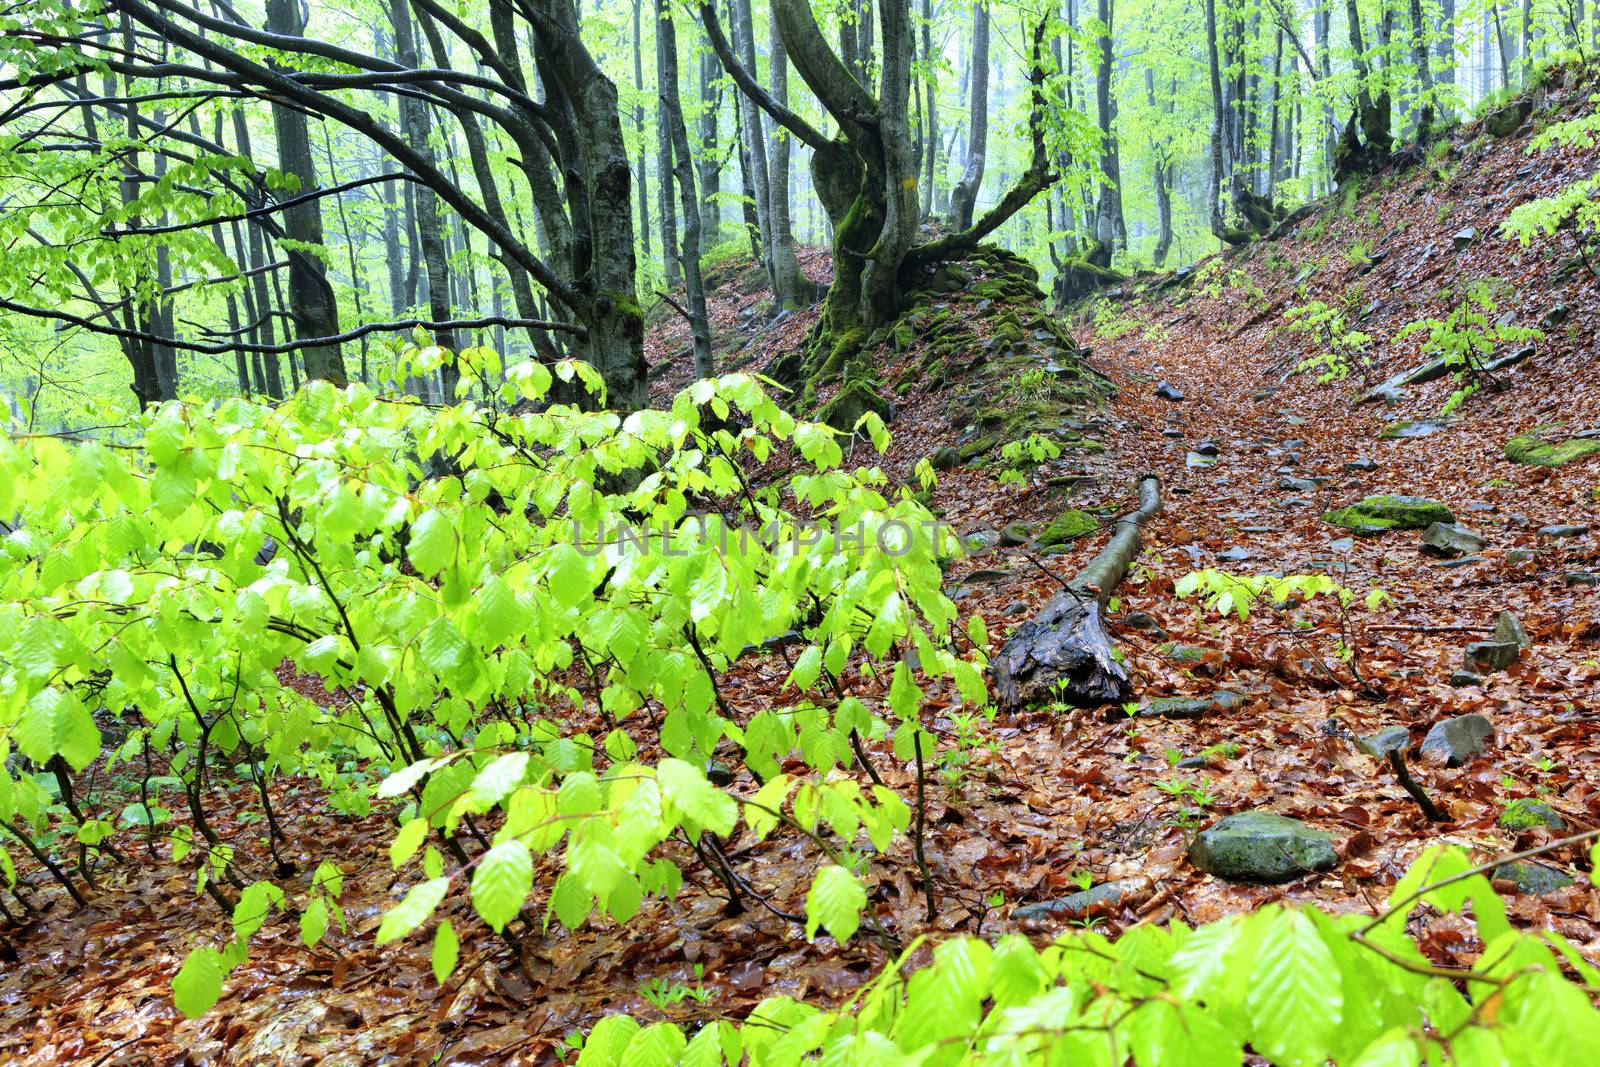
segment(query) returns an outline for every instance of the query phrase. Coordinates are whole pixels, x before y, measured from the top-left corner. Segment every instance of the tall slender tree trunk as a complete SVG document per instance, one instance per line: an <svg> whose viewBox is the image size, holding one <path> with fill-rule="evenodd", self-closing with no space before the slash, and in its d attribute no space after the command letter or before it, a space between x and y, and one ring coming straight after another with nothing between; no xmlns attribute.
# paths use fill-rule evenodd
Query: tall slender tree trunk
<svg viewBox="0 0 1600 1067"><path fill-rule="evenodd" d="M775 299L779 309L807 306L816 300L816 287L803 275L798 262L791 218L791 162L792 140L788 132L773 124L770 163L769 197L771 209L770 223L775 280ZM783 106L788 107L788 59L786 50L774 19L770 27L769 40L770 79L774 99Z"/></svg>
<svg viewBox="0 0 1600 1067"><path fill-rule="evenodd" d="M932 42L932 0L922 0L921 12L922 16L921 36L924 67L923 97L926 126L926 145L922 162L923 182L921 207L924 217L930 216L934 209L934 197L938 164L939 134L937 103L938 87Z"/></svg>
<svg viewBox="0 0 1600 1067"><path fill-rule="evenodd" d="M661 112L673 145L675 164L674 176L680 192L683 216L682 239L680 254L692 341L696 379L710 377L714 371L704 287L700 267L702 220L696 199L693 163L680 99L675 28L669 0L656 0L657 32L660 36L663 67L660 85Z"/></svg>
<svg viewBox="0 0 1600 1067"><path fill-rule="evenodd" d="M1096 252L1108 262L1115 239L1115 176L1117 168L1117 156L1114 138L1112 80L1112 46L1114 11L1114 0L1098 0L1097 14L1102 27L1096 41L1096 68L1095 75L1097 123L1101 133L1101 164L1102 177L1096 212L1095 228Z"/></svg>
<svg viewBox="0 0 1600 1067"><path fill-rule="evenodd" d="M987 145L990 33L990 15L987 0L978 0L973 9L973 29L968 101L969 113L969 130L963 174L952 193L952 228L965 231L971 224L984 174Z"/></svg>
<svg viewBox="0 0 1600 1067"><path fill-rule="evenodd" d="M719 153L719 108L720 92L712 85L720 75L720 63L708 46L700 50L698 67L699 91L702 107L698 129L701 149L695 161L699 180L702 244L717 241L721 227L721 205L717 195L720 190L721 159Z"/></svg>
<svg viewBox="0 0 1600 1067"><path fill-rule="evenodd" d="M633 65L635 96L632 115L638 152L636 178L641 247L647 259L651 257L652 242L649 203L648 159L645 134L644 86L642 56L642 20L643 0L633 0Z"/></svg>
<svg viewBox="0 0 1600 1067"><path fill-rule="evenodd" d="M749 152L751 182L753 187L757 222L761 235L762 261L767 269L769 281L776 295L780 286L775 260L771 213L770 167L762 112L747 94L739 93L742 129ZM746 69L753 72L757 71L753 20L750 0L732 0L733 8L732 30L738 57Z"/></svg>
<svg viewBox="0 0 1600 1067"><path fill-rule="evenodd" d="M669 289L677 287L681 281L681 270L675 251L679 246L676 213L677 209L673 203L674 189L674 150L669 127L659 89L665 78L667 56L658 18L656 30L657 114L657 170L661 236L666 285Z"/></svg>
<svg viewBox="0 0 1600 1067"><path fill-rule="evenodd" d="M323 240L320 200L313 198L283 210L284 234L295 246L286 249L289 260L290 313L298 338L324 337L339 334L337 299L327 278L325 265L317 255L298 246L322 246ZM302 110L273 103L272 109L280 169L297 177L303 192L317 188L317 180L311 149L307 119ZM343 387L348 381L338 344L310 346L300 350L308 377L326 380ZM297 0L266 0L267 28L274 33L292 37L301 37L304 29L303 9Z"/></svg>

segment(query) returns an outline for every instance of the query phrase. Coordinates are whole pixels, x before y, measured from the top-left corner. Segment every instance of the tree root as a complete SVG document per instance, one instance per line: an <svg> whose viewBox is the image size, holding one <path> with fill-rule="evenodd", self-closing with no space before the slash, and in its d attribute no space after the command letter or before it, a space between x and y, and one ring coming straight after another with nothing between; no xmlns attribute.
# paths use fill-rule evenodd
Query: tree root
<svg viewBox="0 0 1600 1067"><path fill-rule="evenodd" d="M1106 546L1040 613L1019 627L990 664L1000 705L1012 710L1044 700L1058 700L1082 708L1125 700L1131 693L1130 677L1103 625L1104 607L1140 551L1142 526L1161 511L1162 501L1159 479L1152 475L1139 481L1139 509L1118 520L1118 529Z"/></svg>

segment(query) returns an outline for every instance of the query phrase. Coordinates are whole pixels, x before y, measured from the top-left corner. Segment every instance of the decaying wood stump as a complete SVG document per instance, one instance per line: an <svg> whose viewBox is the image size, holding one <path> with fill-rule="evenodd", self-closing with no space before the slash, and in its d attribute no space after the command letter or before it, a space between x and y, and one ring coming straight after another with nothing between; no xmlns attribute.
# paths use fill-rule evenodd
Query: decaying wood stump
<svg viewBox="0 0 1600 1067"><path fill-rule="evenodd" d="M1108 601L1140 550L1142 526L1162 510L1160 480L1151 474L1139 482L1139 509L1117 520L1117 530L1105 547L1040 613L1019 627L990 663L999 703L1010 710L1047 700L1058 700L1082 708L1126 700L1131 694L1130 678L1104 628L1103 614Z"/></svg>

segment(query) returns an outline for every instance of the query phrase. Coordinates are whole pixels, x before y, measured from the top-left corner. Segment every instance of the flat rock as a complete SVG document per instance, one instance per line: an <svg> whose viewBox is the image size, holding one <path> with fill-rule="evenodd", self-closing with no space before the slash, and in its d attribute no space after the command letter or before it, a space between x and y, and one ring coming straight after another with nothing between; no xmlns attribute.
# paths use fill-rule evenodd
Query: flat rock
<svg viewBox="0 0 1600 1067"><path fill-rule="evenodd" d="M1345 463L1343 469L1346 471L1358 473L1369 473L1377 470L1379 466L1376 462L1368 458L1358 458L1358 459Z"/></svg>
<svg viewBox="0 0 1600 1067"><path fill-rule="evenodd" d="M1468 247L1477 240L1478 232L1475 227L1467 227L1453 234L1452 240L1454 247L1459 250Z"/></svg>
<svg viewBox="0 0 1600 1067"><path fill-rule="evenodd" d="M1260 811L1247 811L1223 818L1195 837L1188 850L1189 861L1199 869L1228 881L1270 883L1285 882L1310 872L1331 869L1338 861L1331 836L1290 817Z"/></svg>
<svg viewBox="0 0 1600 1067"><path fill-rule="evenodd" d="M1513 437L1503 448L1506 459L1519 464L1550 467L1559 467L1600 452L1600 440L1581 436L1562 439L1546 439L1535 434Z"/></svg>
<svg viewBox="0 0 1600 1067"><path fill-rule="evenodd" d="M1559 870L1543 864L1528 862L1502 863L1493 869L1490 876L1492 881L1510 883L1517 893L1528 895L1540 895L1557 891L1573 884L1573 877Z"/></svg>
<svg viewBox="0 0 1600 1067"><path fill-rule="evenodd" d="M1153 888L1150 879L1145 877L1135 877L1104 883L1065 897L1016 907L1011 911L1011 919L1020 922L1058 921L1076 921L1098 914L1106 914L1135 904Z"/></svg>
<svg viewBox="0 0 1600 1067"><path fill-rule="evenodd" d="M1403 495L1375 495L1366 497L1357 503L1325 513L1322 517L1325 521L1354 530L1359 533L1375 528L1380 532L1392 529L1424 529L1434 523L1453 524L1456 517L1446 504L1426 498Z"/></svg>
<svg viewBox="0 0 1600 1067"><path fill-rule="evenodd" d="M1453 767L1461 766L1483 751L1487 740L1493 736L1493 727L1487 718L1478 714L1466 714L1438 722L1430 729L1419 750L1423 759Z"/></svg>
<svg viewBox="0 0 1600 1067"><path fill-rule="evenodd" d="M1418 419L1391 423L1382 428L1379 433L1380 440L1407 439L1427 436L1440 432L1449 427L1450 422L1440 419Z"/></svg>
<svg viewBox="0 0 1600 1067"><path fill-rule="evenodd" d="M1504 670L1516 663L1521 646L1515 641L1503 641L1495 640L1474 642L1467 645L1463 652L1463 665L1465 669L1479 673Z"/></svg>
<svg viewBox="0 0 1600 1067"><path fill-rule="evenodd" d="M1600 575L1592 572L1575 571L1565 574L1565 584L1570 588L1600 586Z"/></svg>
<svg viewBox="0 0 1600 1067"><path fill-rule="evenodd" d="M1215 702L1209 697L1196 698L1178 697L1158 697L1148 700L1139 710L1137 716L1147 718L1188 719L1199 719L1215 709Z"/></svg>
<svg viewBox="0 0 1600 1067"><path fill-rule="evenodd" d="M1450 676L1449 683L1453 688L1468 688L1483 685L1483 678L1478 674L1466 669L1458 669Z"/></svg>
<svg viewBox="0 0 1600 1067"><path fill-rule="evenodd" d="M1289 476L1285 476L1279 479L1278 488L1295 492L1314 492L1319 488L1318 483L1310 479Z"/></svg>
<svg viewBox="0 0 1600 1067"><path fill-rule="evenodd" d="M1217 554L1217 559L1222 562L1235 563L1247 561L1253 557L1250 551L1242 547L1237 546L1225 550Z"/></svg>
<svg viewBox="0 0 1600 1067"><path fill-rule="evenodd" d="M1578 524L1558 524L1539 528L1538 533L1543 536L1559 538L1581 536L1589 532L1589 526Z"/></svg>
<svg viewBox="0 0 1600 1067"><path fill-rule="evenodd" d="M1185 399L1185 394L1167 382L1163 381L1157 384L1155 391L1155 395L1160 398L1171 401L1181 401Z"/></svg>
<svg viewBox="0 0 1600 1067"><path fill-rule="evenodd" d="M1356 746L1359 750L1381 760L1387 759L1389 751L1397 750L1404 751L1410 744L1409 730L1405 726L1393 725L1357 739Z"/></svg>
<svg viewBox="0 0 1600 1067"><path fill-rule="evenodd" d="M1423 547L1439 555L1454 557L1481 551L1488 544L1484 538L1457 523L1433 522L1424 531L1421 541Z"/></svg>

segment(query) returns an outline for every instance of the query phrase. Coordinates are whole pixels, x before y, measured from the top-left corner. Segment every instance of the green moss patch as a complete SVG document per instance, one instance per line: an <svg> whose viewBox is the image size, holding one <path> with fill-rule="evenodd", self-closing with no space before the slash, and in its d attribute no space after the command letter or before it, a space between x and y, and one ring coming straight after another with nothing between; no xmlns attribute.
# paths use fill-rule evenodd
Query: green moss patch
<svg viewBox="0 0 1600 1067"><path fill-rule="evenodd" d="M1100 522L1092 515L1082 510L1069 508L1052 520L1037 533L1036 542L1040 547L1053 547L1087 535L1100 529Z"/></svg>
<svg viewBox="0 0 1600 1067"><path fill-rule="evenodd" d="M1435 522L1452 523L1456 520L1449 507L1441 502L1419 497L1399 495L1379 495L1367 497L1358 503L1324 513L1322 517L1324 521L1353 530L1423 529Z"/></svg>
<svg viewBox="0 0 1600 1067"><path fill-rule="evenodd" d="M1535 436L1523 435L1512 438L1504 447L1505 458L1515 463L1551 467L1557 467L1600 452L1600 439L1572 438L1556 441L1545 441Z"/></svg>

